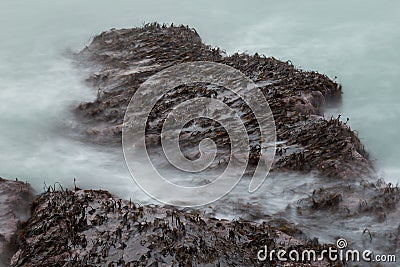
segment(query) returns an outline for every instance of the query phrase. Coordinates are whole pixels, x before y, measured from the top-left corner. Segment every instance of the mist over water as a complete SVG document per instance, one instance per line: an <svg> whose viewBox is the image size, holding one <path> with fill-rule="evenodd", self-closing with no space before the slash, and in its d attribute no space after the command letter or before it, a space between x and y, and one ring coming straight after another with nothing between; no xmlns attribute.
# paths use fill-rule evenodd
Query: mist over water
<svg viewBox="0 0 400 267"><path fill-rule="evenodd" d="M338 80L344 87L343 102L341 106L327 111L327 116L341 114L358 133L385 180L397 183L400 178L400 74L400 30L400 1L321 1L317 0L301 1L254 1L243 3L232 1L140 1L126 0L113 2L109 1L82 1L76 0L59 2L49 0L25 1L1 0L0 5L0 120L0 177L11 179L17 178L30 182L38 192L42 192L43 184L58 182L65 186L73 186L73 178L77 178L79 187L106 189L120 196L146 202L152 201L135 184L129 174L123 158L122 149L91 145L70 135L77 126L70 111L81 102L94 99L97 92L81 83L87 75L81 69L77 69L66 55L72 51L78 51L90 42L91 37L109 28L128 28L155 21L162 23L187 24L196 29L205 43L226 49L227 53L242 52L265 54L285 61L290 60L295 66L307 70L316 70ZM273 214L284 210L288 203L311 192L315 187L322 186L327 182L315 177L287 176L269 178L255 195L241 194L243 186L236 188L228 198L230 202L250 203L255 208L263 209L263 203L268 203L268 211ZM243 211L225 210L224 216L235 218ZM283 194L289 191L296 194Z"/></svg>

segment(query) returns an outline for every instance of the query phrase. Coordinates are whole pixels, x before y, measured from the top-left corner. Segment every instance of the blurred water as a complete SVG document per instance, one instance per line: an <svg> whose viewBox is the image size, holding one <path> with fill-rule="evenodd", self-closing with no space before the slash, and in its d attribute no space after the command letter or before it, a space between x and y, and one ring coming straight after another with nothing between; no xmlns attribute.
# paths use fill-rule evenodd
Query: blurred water
<svg viewBox="0 0 400 267"><path fill-rule="evenodd" d="M400 2L387 0L375 1L314 0L300 1L255 1L238 3L234 1L135 1L131 0L109 1L64 1L38 0L34 1L2 0L0 4L0 116L0 176L12 179L16 177L29 181L40 192L44 182L50 184L57 181L70 187L75 176L80 186L107 189L122 196L146 201L150 200L135 187L123 160L121 150L93 146L74 140L63 134L66 128L74 127L70 110L80 102L95 98L95 92L81 84L85 74L74 67L64 54L69 50L78 51L95 35L106 29L139 26L144 22L154 21L189 25L196 28L206 43L224 48L229 53L240 52L259 53L285 60L291 60L295 66L308 70L317 70L337 79L344 86L343 106L327 111L331 114L341 114L344 118L349 117L352 128L356 129L385 179L396 183L400 176L400 103L400 30ZM272 188L282 193L289 187L287 178L279 189L272 179L263 188ZM291 196L272 208L274 213L291 201ZM245 202L260 202L258 198L239 200ZM311 177L304 180L309 184L315 183ZM299 192L298 197L306 192Z"/></svg>
<svg viewBox="0 0 400 267"><path fill-rule="evenodd" d="M338 109L329 111L350 118L350 125L358 131L360 136L387 179L397 183L400 173L399 169L400 141L398 117L400 119L400 91L398 87L400 83L400 32L397 27L400 23L400 1L322 1L315 0L301 1L254 1L250 4L227 1L203 1L199 3L184 1L89 1L82 2L77 0L60 2L40 0L34 2L3 0L0 4L0 110L0 128L2 135L0 142L0 175L7 177L22 177L37 185L46 180L70 180L73 175L84 179L105 180L114 175L121 165L111 170L107 167L107 161L113 161L106 152L64 139L54 131L60 121L68 121L70 117L69 110L83 100L94 97L93 93L81 84L82 74L77 71L63 55L66 50L78 50L89 42L90 37L108 28L139 26L144 22L158 21L188 24L196 28L206 43L224 48L229 54L238 51L251 53L258 52L284 60L291 60L296 66L325 73L332 77L337 76L344 89L343 105ZM126 169L120 172L123 177L126 173Z"/></svg>
<svg viewBox="0 0 400 267"><path fill-rule="evenodd" d="M64 1L38 0L34 1L2 0L0 4L0 158L0 177L12 179L16 177L30 182L38 191L42 191L43 183L50 184L59 181L65 186L71 186L75 177L81 187L106 189L123 197L145 202L152 201L138 189L130 177L124 162L121 149L98 147L72 139L66 130L75 127L70 110L81 102L95 98L95 92L81 83L87 75L74 67L65 55L69 50L78 51L95 35L106 29L139 26L144 22L154 21L188 25L195 27L206 43L224 48L229 53L240 52L259 53L285 60L291 60L295 66L308 70L317 70L337 79L344 86L343 105L327 111L327 114L342 114L343 118L349 117L352 128L356 129L386 180L396 183L400 176L400 89L400 30L400 2L391 0L371 1L354 0L350 2L342 0L272 1L261 0L238 3L234 1L186 1L182 0L154 1L121 0L117 1L84 1L76 0ZM290 220L303 224L303 228L313 235L317 230L324 241L334 242L336 235L340 234L358 240L362 226L369 227L371 231L393 230L398 226L391 223L375 225L367 219L331 222L336 220L328 216L318 220L298 217L286 211L287 205L299 198L307 195L315 188L325 185L326 181L314 177L272 176L255 195L243 194L247 185L240 185L222 201L215 203L218 213L224 217L237 218L245 211L233 209L235 202L250 205L251 212L266 214L284 212ZM396 213L389 218L394 222L398 218ZM383 243L377 242L375 248Z"/></svg>

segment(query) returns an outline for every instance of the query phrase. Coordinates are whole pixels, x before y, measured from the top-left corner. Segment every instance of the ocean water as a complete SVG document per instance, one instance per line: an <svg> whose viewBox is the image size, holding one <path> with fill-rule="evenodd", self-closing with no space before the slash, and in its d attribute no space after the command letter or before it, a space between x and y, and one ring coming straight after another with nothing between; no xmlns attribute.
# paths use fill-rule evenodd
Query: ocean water
<svg viewBox="0 0 400 267"><path fill-rule="evenodd" d="M152 201L135 186L125 165L121 149L95 146L71 138L70 130L77 126L70 111L81 102L94 99L96 92L82 84L86 74L73 66L66 55L71 51L78 51L90 42L90 38L106 29L139 26L146 22L185 24L195 27L205 43L225 49L227 53L241 52L265 54L285 61L290 60L295 66L307 70L316 70L334 78L344 86L343 105L326 111L327 116L341 114L343 118L350 118L350 125L356 131L375 161L378 171L388 182L397 183L400 178L400 30L400 2L388 0L374 1L357 0L351 1L338 0L276 1L257 0L237 3L233 1L186 1L182 0L154 1L123 0L117 1L64 1L38 0L34 1L2 0L0 4L0 154L0 177L12 179L17 178L30 182L38 192L42 192L44 184L59 182L64 186L72 186L75 177L81 187L106 189L120 196L145 202ZM284 191L292 186L312 190L306 186L315 182L311 176L291 184L287 176L277 188L274 178L266 182L265 188ZM293 199L289 196L272 207L274 213L284 208ZM233 193L232 198L237 196L240 201L253 203L258 201ZM224 215L233 217L240 216L232 211ZM306 192L299 192L297 196L303 196Z"/></svg>
<svg viewBox="0 0 400 267"><path fill-rule="evenodd" d="M56 2L48 0L38 0L33 3L5 0L0 2L0 101L0 175L9 178L17 177L28 180L39 190L44 182L60 181L69 185L75 176L84 182L99 182L99 186L117 180L116 175L124 178L127 174L123 164L116 164L110 153L120 160L120 151L106 151L102 148L90 147L62 137L63 126L73 123L70 110L80 102L94 98L94 92L84 86L81 82L85 75L71 65L65 53L81 49L95 35L106 29L139 26L144 22L158 21L167 23L186 24L196 28L206 43L223 48L229 53L240 52L259 53L285 60L291 60L295 66L308 70L317 70L342 83L344 91L343 104L337 108L328 110L326 114L342 114L342 118L350 117L350 124L358 133L386 180L396 183L400 177L400 123L400 74L400 32L397 27L400 23L400 4L396 1L320 1L314 0L298 2L286 1L254 1L250 4L227 1L192 3L185 1L120 1L113 3L106 1L72 1Z"/></svg>

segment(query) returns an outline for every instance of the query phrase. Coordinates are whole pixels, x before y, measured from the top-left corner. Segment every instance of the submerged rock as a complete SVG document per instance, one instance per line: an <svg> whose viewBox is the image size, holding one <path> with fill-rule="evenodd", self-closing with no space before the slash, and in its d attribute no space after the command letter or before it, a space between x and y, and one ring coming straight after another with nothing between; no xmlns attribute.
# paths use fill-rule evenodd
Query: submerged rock
<svg viewBox="0 0 400 267"><path fill-rule="evenodd" d="M0 231L0 266L8 266L12 255L17 250L17 240L16 235L19 224L29 218L30 214L30 206L33 199L33 193L29 184L18 181L11 181L0 178L0 220L1 224Z"/></svg>
<svg viewBox="0 0 400 267"><path fill-rule="evenodd" d="M314 72L298 70L291 63L258 55L236 54L228 56L218 48L212 48L202 43L201 39L195 30L184 26L167 26L154 23L138 28L106 31L95 37L89 46L75 56L80 63L91 68L92 74L86 81L98 91L97 99L93 102L82 103L76 110L80 117L87 123L86 134L92 136L95 141L108 143L113 142L120 143L125 111L131 98L142 83L154 74L166 68L183 62L210 61L225 64L239 70L255 82L268 101L275 120L277 138L279 142L273 170L291 170L304 172L317 171L327 176L337 178L352 178L368 175L371 171L372 165L364 148L357 136L348 125L337 118L326 118L322 115L326 104L338 104L341 100L341 86L324 75ZM250 109L240 103L241 99L221 88L199 83L183 85L172 90L161 99L153 109L147 125L147 137L150 145L157 146L163 122L173 107L186 100L200 96L219 99L239 113L250 135L250 164L257 164L260 152L258 125ZM182 147L196 146L203 138L212 138L216 143L219 150L216 162L226 162L229 158L230 141L223 127L199 118L196 122L202 125L202 130L184 129Z"/></svg>
<svg viewBox="0 0 400 267"><path fill-rule="evenodd" d="M398 205L400 201L400 187L396 186L390 183L388 184L383 180L381 179L376 182L364 181L354 184L340 184L330 187L323 187L315 190L306 198L301 199L298 201L297 210L301 212L326 211L330 213L336 211L338 215L344 218L350 217L355 218L365 216L371 216L375 222L386 223L386 216L389 214L398 212Z"/></svg>

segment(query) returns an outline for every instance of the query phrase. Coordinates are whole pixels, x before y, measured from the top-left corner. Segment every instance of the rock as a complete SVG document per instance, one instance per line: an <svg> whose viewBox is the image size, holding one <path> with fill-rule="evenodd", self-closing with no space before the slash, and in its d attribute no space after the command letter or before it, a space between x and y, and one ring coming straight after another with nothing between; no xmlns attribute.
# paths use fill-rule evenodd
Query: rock
<svg viewBox="0 0 400 267"><path fill-rule="evenodd" d="M210 61L225 64L241 71L254 81L267 99L274 116L278 141L273 171L315 172L342 182L335 187L317 189L307 198L298 201L297 211L304 214L316 211L333 213L339 220L346 210L349 216L376 216L377 221L385 220L386 214L395 208L399 200L398 189L388 185L369 182L355 186L353 181L373 174L373 167L368 155L356 134L340 118L324 118L324 106L338 104L341 100L341 86L320 73L298 70L290 63L258 55L236 54L228 56L218 48L212 48L204 44L195 30L184 26L169 26L152 23L139 28L106 31L93 38L92 43L74 57L81 66L90 68L92 74L86 81L97 91L97 100L81 104L75 110L78 118L85 126L84 134L94 141L107 145L120 144L125 111L130 100L142 83L154 74L178 63L198 61ZM338 262L311 262L305 263L281 262L275 257L271 262L258 262L256 253L266 245L270 249L315 249L318 253L333 245L322 245L308 237L292 223L282 219L276 214L270 222L265 218L266 210L254 211L261 223L250 222L243 219L231 221L213 218L200 210L180 209L150 205L142 206L132 202L115 198L107 192L98 190L56 191L53 187L34 200L31 219L21 225L18 237L19 248L12 258L12 266L155 266L159 263L177 266L199 265L204 266L250 266L266 264L270 266L343 266ZM147 128L147 136L150 146L159 147L161 124L174 105L190 98L201 96L219 99L232 108L242 107L241 99L219 87L200 83L178 86L159 101L152 111ZM181 135L183 148L196 145L206 137L212 138L222 152L217 155L218 162L225 162L229 155L230 144L226 132L221 126L199 118L196 122L202 126L202 130L196 133L188 129ZM251 134L250 164L255 165L259 159L259 130L248 107L243 107L241 118ZM354 205L354 200L366 195L370 196L365 202ZM189 154L189 158L196 158L196 154ZM369 209L370 204L377 208ZM346 181L352 181L348 187Z"/></svg>
<svg viewBox="0 0 400 267"><path fill-rule="evenodd" d="M8 266L12 255L17 250L17 245L16 236L18 227L20 223L26 221L30 215L30 206L34 196L30 185L26 183L18 181L11 181L0 178L0 219L1 223L0 232L0 266Z"/></svg>
<svg viewBox="0 0 400 267"><path fill-rule="evenodd" d="M275 227L265 222L258 224L242 220L227 221L210 217L197 210L180 210L172 208L148 205L144 206L128 201L114 198L106 191L87 190L67 191L48 191L39 196L34 203L32 216L19 233L20 248L12 259L12 266L157 266L161 265L170 266L256 266L262 265L275 266L342 266L340 262L330 262L326 260L317 262L283 262L278 260L276 256L263 262L257 259L257 252L267 246L269 251L276 249L298 250L299 254L306 249L314 249L317 254L334 245L321 245L315 240L308 239L294 226L284 221L277 223L280 227Z"/></svg>
<svg viewBox="0 0 400 267"><path fill-rule="evenodd" d="M142 83L154 74L170 66L185 62L202 61L210 61L224 64L236 68L249 77L257 84L267 99L274 116L278 141L277 154L272 171L285 171L289 170L305 172L316 171L331 178L358 178L372 173L372 165L367 153L356 134L343 122L338 118L325 118L323 114L325 105L333 105L341 102L341 86L324 75L314 72L298 70L291 63L258 55L236 54L227 57L219 48L212 48L202 43L201 39L195 30L185 26L167 26L154 23L138 28L106 31L95 37L89 46L75 56L77 60L82 66L90 67L92 74L86 81L99 92L96 101L81 104L76 110L76 114L86 123L86 134L91 136L90 140L108 144L113 143L120 144L125 111L131 98ZM191 98L202 96L219 99L232 108L242 107L239 98L219 88L197 83L178 87L163 97L153 110L147 126L149 145L159 146L161 126L167 115L174 105ZM204 124L203 130L196 132L186 128L182 143L183 150L187 147L194 146L207 137L213 139L222 153L218 154L215 162L227 162L230 155L229 151L230 147L226 131L219 125L213 125L205 120L200 119L195 122ZM260 146L258 124L252 118L251 110L245 107L240 117L245 123L246 129L253 134L250 138L250 164L255 164L259 161Z"/></svg>
<svg viewBox="0 0 400 267"><path fill-rule="evenodd" d="M375 182L363 181L359 184L340 184L330 187L316 189L308 198L299 199L297 209L303 213L307 212L312 213L316 210L323 211L327 211L331 213L335 212L338 217L346 218L350 217L355 218L365 216L373 217L378 222L384 222L387 214L398 212L398 204L400 201L400 188L391 184L392 183L387 184L384 180L381 179Z"/></svg>

